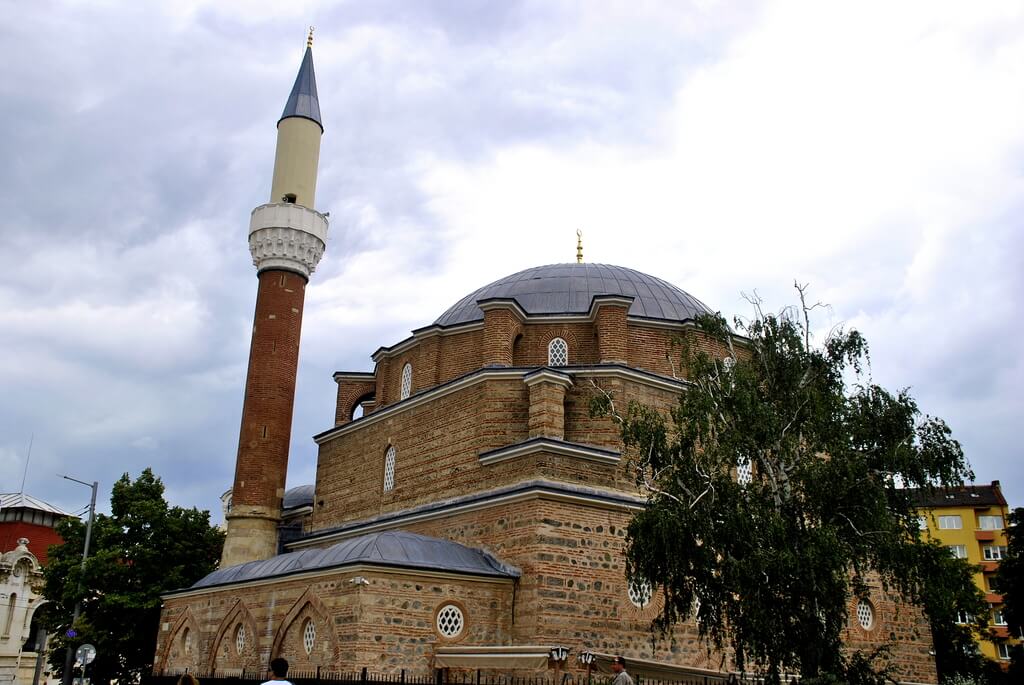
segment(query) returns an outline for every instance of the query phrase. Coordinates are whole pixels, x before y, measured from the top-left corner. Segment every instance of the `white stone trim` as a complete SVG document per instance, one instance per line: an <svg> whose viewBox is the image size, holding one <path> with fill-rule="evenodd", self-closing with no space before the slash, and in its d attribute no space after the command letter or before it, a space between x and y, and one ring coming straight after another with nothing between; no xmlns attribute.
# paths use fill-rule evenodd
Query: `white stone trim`
<svg viewBox="0 0 1024 685"><path fill-rule="evenodd" d="M396 517L385 521L373 522L306 541L298 540L284 545L288 551L318 547L375 532L402 528L414 523L442 519L457 515L525 501L542 500L582 505L605 510L635 512L643 510L646 505L638 498L635 504L621 501L613 502L592 494L550 490L541 484L528 489L495 497ZM609 493L621 497L624 493L619 492Z"/></svg>
<svg viewBox="0 0 1024 685"><path fill-rule="evenodd" d="M508 447L490 451L479 455L479 461L481 465L489 465L538 453L544 452L556 455L613 465L621 462L621 453L552 439L534 439L529 441Z"/></svg>
<svg viewBox="0 0 1024 685"><path fill-rule="evenodd" d="M522 369L484 368L429 390L423 391L407 399L391 405L343 425L332 428L313 436L314 442L319 445L417 406L459 391L485 381L524 378L529 375L537 373L537 369L526 370ZM636 371L627 367L615 365L579 368L561 367L555 372L572 377L590 378L622 378L659 389L678 392L688 385L687 381L670 379L654 374Z"/></svg>
<svg viewBox="0 0 1024 685"><path fill-rule="evenodd" d="M308 278L313 273L325 250L328 231L328 222L326 216L314 210L292 203L272 203L259 206L252 211L250 222L249 237L250 252L257 270L279 269L297 272Z"/></svg>
<svg viewBox="0 0 1024 685"><path fill-rule="evenodd" d="M368 575L372 574L389 575L403 575L425 578L491 584L513 584L517 579L508 577L465 574L411 567L378 566L362 562L354 564L317 569L308 571L228 583L191 590L185 590L161 595L162 600L193 597L225 591L229 588L249 588L301 580L312 582L316 579L336 574Z"/></svg>
<svg viewBox="0 0 1024 685"><path fill-rule="evenodd" d="M544 367L539 370L527 373L524 377L524 382L528 387L545 382L555 384L567 389L573 385L573 378L567 373L558 371L550 367Z"/></svg>

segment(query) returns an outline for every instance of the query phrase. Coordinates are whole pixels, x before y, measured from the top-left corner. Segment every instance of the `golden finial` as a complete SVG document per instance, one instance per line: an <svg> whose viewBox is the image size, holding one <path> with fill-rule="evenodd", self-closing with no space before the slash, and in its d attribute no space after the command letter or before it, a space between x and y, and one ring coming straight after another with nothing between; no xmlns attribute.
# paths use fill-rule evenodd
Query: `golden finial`
<svg viewBox="0 0 1024 685"><path fill-rule="evenodd" d="M307 48L311 48L313 44L313 38L314 26L311 25L309 28L309 31L307 39Z"/></svg>
<svg viewBox="0 0 1024 685"><path fill-rule="evenodd" d="M577 236L577 256L576 254L577 263L583 263L583 256L582 233L578 228L576 232Z"/></svg>

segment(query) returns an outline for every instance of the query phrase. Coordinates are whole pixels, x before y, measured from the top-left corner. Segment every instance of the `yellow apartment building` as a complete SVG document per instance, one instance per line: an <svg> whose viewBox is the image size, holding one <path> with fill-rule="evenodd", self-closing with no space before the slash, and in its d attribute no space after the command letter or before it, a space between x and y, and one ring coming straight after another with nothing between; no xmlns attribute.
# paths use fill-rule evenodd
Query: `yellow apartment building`
<svg viewBox="0 0 1024 685"><path fill-rule="evenodd" d="M1009 662L1009 651L1016 640L1011 640L1003 613L1003 597L998 591L995 578L1000 562L1007 554L1007 539L1004 528L1008 525L1009 508L1000 488L1000 484L997 480L988 485L971 485L950 489L939 489L933 492L918 491L915 495L920 515L921 527L932 538L947 546L953 555L979 567L979 572L975 574L975 581L985 594L990 607L990 625L996 635L1009 641L998 644L979 639L979 647L982 654L1005 665ZM961 615L960 622L967 623L972 618Z"/></svg>

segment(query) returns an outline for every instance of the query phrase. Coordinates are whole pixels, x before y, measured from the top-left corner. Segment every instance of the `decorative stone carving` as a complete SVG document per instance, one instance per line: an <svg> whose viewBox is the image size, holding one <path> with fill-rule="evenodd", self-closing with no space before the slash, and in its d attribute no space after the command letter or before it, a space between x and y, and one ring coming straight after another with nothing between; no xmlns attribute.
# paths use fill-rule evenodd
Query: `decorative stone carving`
<svg viewBox="0 0 1024 685"><path fill-rule="evenodd" d="M254 265L261 271L269 269L282 269L299 273L308 278L314 271L325 250L328 230L328 221L325 215L300 205L287 203L272 203L257 207L252 212L249 233L249 243Z"/></svg>

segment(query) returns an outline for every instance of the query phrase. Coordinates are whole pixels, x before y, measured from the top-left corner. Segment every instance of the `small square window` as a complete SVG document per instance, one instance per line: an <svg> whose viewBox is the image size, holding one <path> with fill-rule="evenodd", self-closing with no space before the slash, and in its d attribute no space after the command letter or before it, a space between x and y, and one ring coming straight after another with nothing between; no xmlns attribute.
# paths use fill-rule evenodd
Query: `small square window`
<svg viewBox="0 0 1024 685"><path fill-rule="evenodd" d="M967 549L966 545L949 545L948 548L953 557L960 559L967 559Z"/></svg>
<svg viewBox="0 0 1024 685"><path fill-rule="evenodd" d="M999 659L1003 660L1007 660L1011 659L1011 646L1006 643L999 643L997 646L998 655Z"/></svg>
<svg viewBox="0 0 1024 685"><path fill-rule="evenodd" d="M992 612L993 624L997 626L1006 626L1007 623L1002 607L993 607Z"/></svg>

